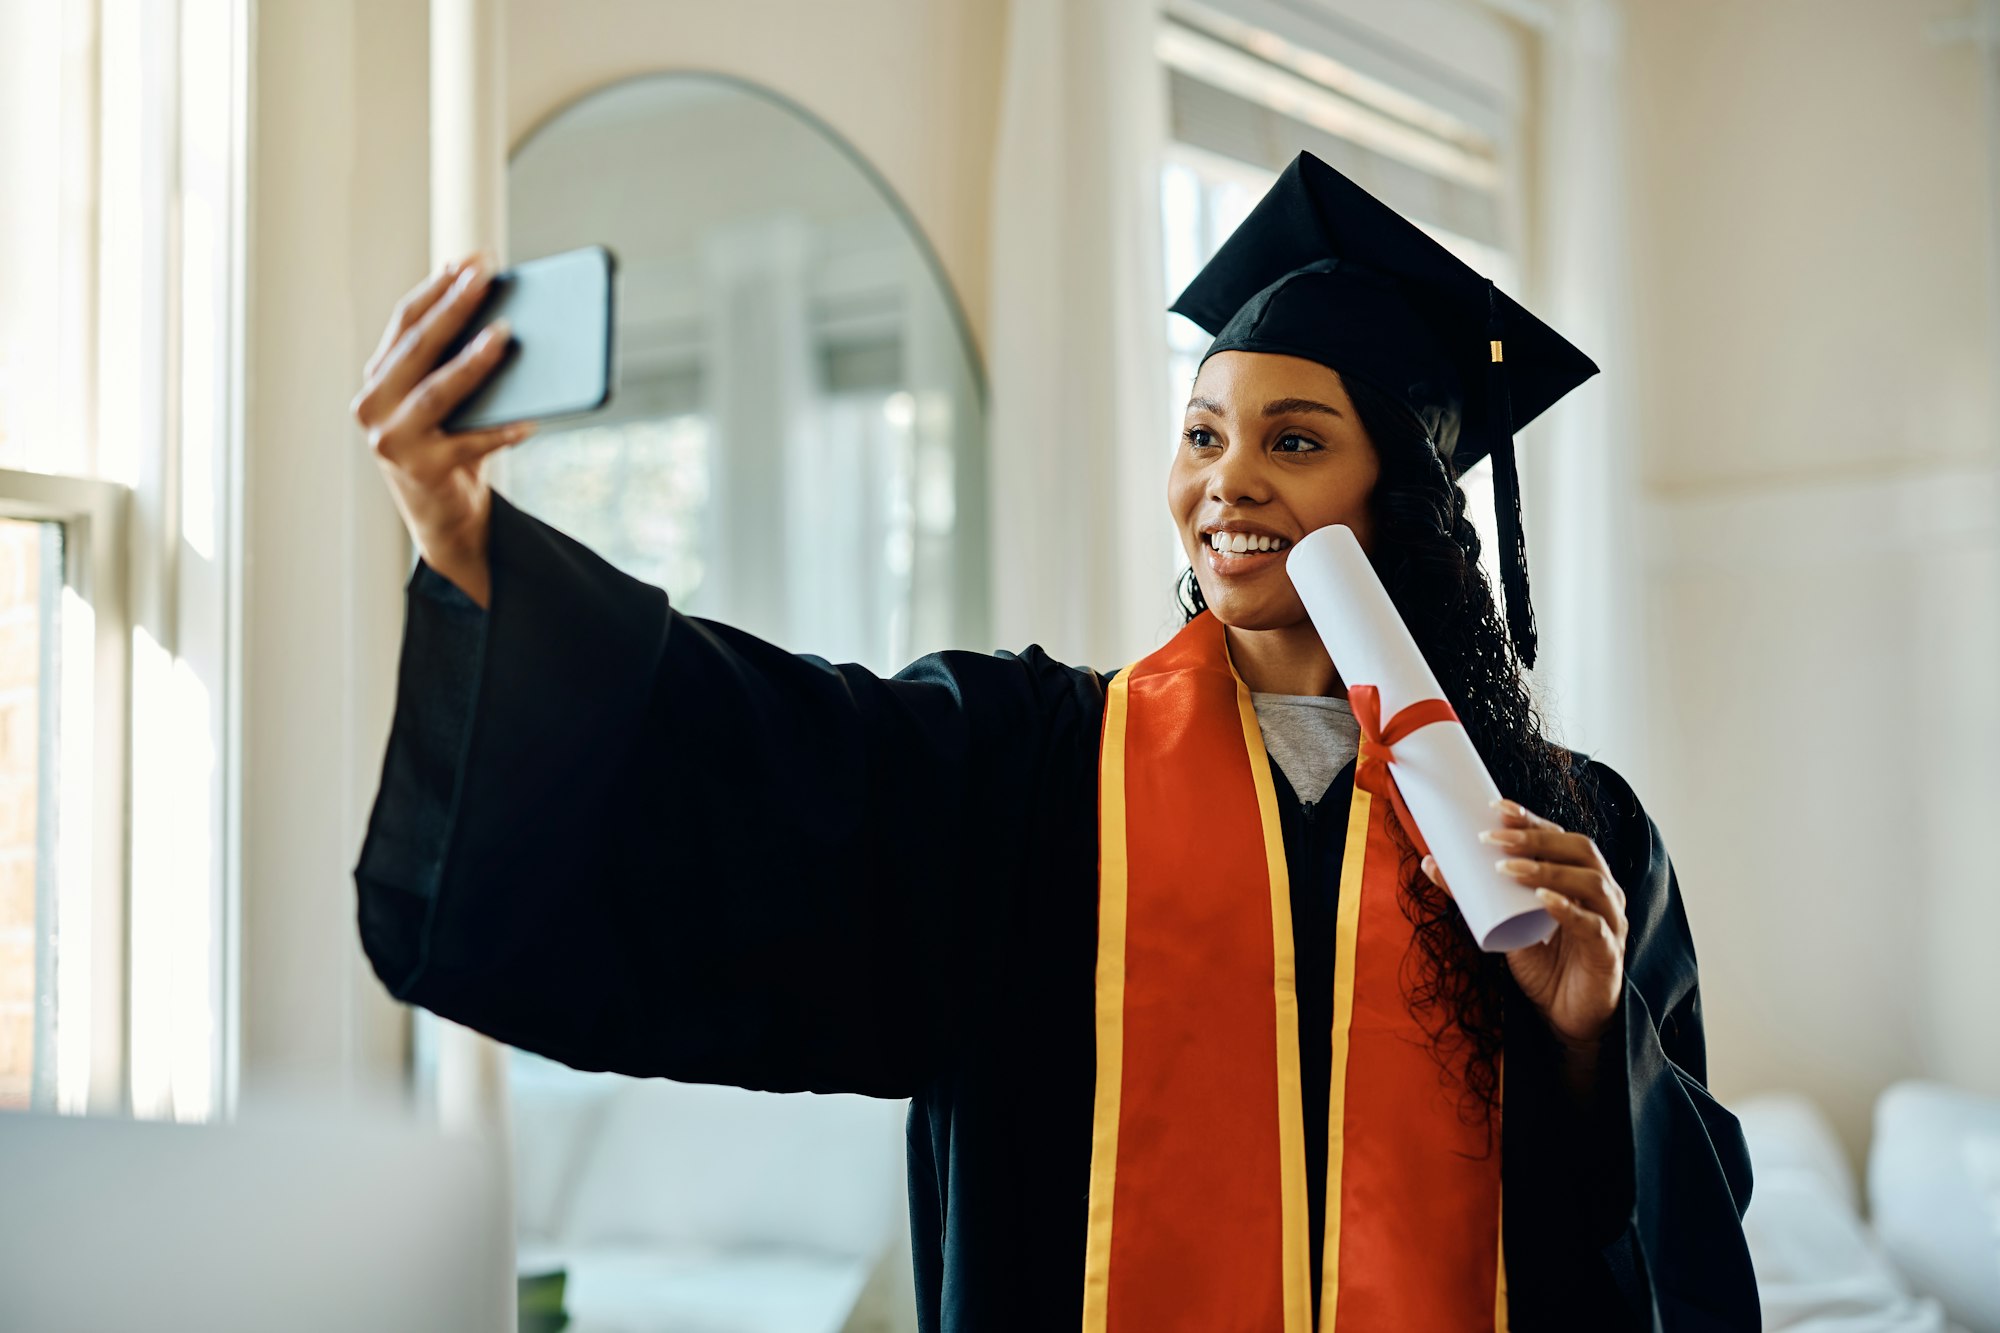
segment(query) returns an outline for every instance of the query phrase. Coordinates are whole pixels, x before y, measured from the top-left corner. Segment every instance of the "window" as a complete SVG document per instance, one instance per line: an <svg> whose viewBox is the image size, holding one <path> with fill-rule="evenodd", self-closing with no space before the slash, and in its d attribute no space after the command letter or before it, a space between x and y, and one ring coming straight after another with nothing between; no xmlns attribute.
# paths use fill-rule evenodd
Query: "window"
<svg viewBox="0 0 2000 1333"><path fill-rule="evenodd" d="M124 897L122 806L124 800L123 719L126 715L125 582L118 549L123 533L124 495L120 488L97 481L0 470L0 887L0 1107L82 1111L119 1088L118 1036Z"/></svg>
<svg viewBox="0 0 2000 1333"><path fill-rule="evenodd" d="M1466 80L1442 81L1424 53L1395 53L1395 35L1371 28L1363 5L1276 5L1248 0L1168 0L1155 47L1168 79L1169 145L1160 183L1167 291L1178 296L1300 149L1309 150L1378 196L1505 290L1517 290L1510 116L1463 91ZM1170 315L1168 350L1173 419L1179 420L1209 335L1180 315ZM1484 460L1461 478L1492 586L1498 588L1490 467Z"/></svg>
<svg viewBox="0 0 2000 1333"><path fill-rule="evenodd" d="M36 930L37 922L55 919L51 805L41 794L52 785L55 692L42 687L57 666L58 598L63 560L61 525L0 517L0 1105L16 1107L53 1102L55 989L51 933Z"/></svg>
<svg viewBox="0 0 2000 1333"><path fill-rule="evenodd" d="M243 0L50 0L0 8L0 300L0 1107L205 1119L226 1104L229 1082L224 831L230 657L233 457L245 14Z"/></svg>

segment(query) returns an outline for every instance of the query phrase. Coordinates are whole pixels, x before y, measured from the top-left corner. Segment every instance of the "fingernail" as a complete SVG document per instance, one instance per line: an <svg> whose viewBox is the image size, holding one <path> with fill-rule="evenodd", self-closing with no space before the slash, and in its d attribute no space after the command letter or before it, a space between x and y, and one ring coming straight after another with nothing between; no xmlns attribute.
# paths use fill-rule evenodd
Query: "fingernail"
<svg viewBox="0 0 2000 1333"><path fill-rule="evenodd" d="M1483 842L1513 848L1521 846L1525 840L1525 831L1499 828L1498 830L1482 830L1477 837Z"/></svg>
<svg viewBox="0 0 2000 1333"><path fill-rule="evenodd" d="M1553 891L1546 888L1537 888L1533 890L1536 899L1547 906L1552 906L1561 901L1561 896Z"/></svg>
<svg viewBox="0 0 2000 1333"><path fill-rule="evenodd" d="M509 320L502 318L493 322L486 331L486 337L493 342L503 342L511 335L511 325Z"/></svg>
<svg viewBox="0 0 2000 1333"><path fill-rule="evenodd" d="M1536 866L1533 861L1519 858L1503 858L1495 862L1496 870L1509 875L1517 876L1533 872Z"/></svg>

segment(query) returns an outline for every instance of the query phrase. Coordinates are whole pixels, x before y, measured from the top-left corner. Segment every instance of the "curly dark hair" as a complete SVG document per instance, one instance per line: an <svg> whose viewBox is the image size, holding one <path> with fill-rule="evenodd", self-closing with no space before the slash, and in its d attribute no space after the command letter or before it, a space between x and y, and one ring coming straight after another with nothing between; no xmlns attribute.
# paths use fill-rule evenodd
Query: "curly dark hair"
<svg viewBox="0 0 2000 1333"><path fill-rule="evenodd" d="M1574 831L1597 837L1595 813L1579 786L1569 750L1547 738L1479 557L1480 539L1466 512L1465 494L1419 420L1389 396L1357 379L1344 384L1382 464L1370 501L1376 537L1370 560L1503 794ZM1502 955L1480 951L1448 895L1423 874L1414 844L1392 819L1403 857L1403 908L1416 930L1402 970L1407 1003L1432 1036L1432 1051L1444 1076L1462 1081L1461 1112L1470 1123L1485 1122L1489 1135L1500 1097L1498 1062L1508 1005L1524 1002ZM1185 620L1207 607L1191 568L1176 591Z"/></svg>

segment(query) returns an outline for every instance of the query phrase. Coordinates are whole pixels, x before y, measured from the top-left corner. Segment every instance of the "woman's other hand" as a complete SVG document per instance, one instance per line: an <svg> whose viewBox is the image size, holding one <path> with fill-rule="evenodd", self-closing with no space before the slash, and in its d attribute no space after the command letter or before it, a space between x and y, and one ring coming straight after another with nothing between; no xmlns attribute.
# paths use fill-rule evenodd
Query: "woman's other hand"
<svg viewBox="0 0 2000 1333"><path fill-rule="evenodd" d="M1481 833L1481 839L1501 851L1500 871L1532 890L1559 927L1547 941L1506 953L1509 968L1525 996L1535 1005L1566 1052L1579 1091L1585 1087L1597 1050L1622 998L1627 924L1625 895L1593 839L1574 833L1510 800L1499 803L1503 827ZM1423 872L1447 889L1434 857L1424 857Z"/></svg>
<svg viewBox="0 0 2000 1333"><path fill-rule="evenodd" d="M535 425L523 423L455 434L444 431L442 422L497 366L509 342L504 320L491 325L446 364L436 363L484 299L493 271L491 258L477 254L449 263L404 296L391 315L378 346L364 368L363 385L350 405L388 482L399 511L424 560L484 607L490 598L487 534L492 494L483 474L485 457L532 434Z"/></svg>

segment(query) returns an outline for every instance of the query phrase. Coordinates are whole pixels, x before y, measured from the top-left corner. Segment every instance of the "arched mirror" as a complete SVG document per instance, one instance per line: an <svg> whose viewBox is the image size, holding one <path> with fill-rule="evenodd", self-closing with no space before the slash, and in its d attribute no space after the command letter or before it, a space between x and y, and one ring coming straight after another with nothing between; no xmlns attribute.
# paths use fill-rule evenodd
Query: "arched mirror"
<svg viewBox="0 0 2000 1333"><path fill-rule="evenodd" d="M513 154L508 183L510 252L518 260L601 242L618 254L616 390L606 411L558 424L496 458L495 484L517 504L583 541L625 571L664 587L682 613L719 619L793 650L891 672L935 648L987 647L983 381L961 312L924 237L877 174L828 128L785 100L732 78L669 73L626 81L581 98L540 125ZM774 1095L577 1073L517 1051L510 1061L523 1274L564 1272L567 1315L587 1328L914 1329L903 1174L903 1104L862 1098ZM549 1298L525 1293L524 1312Z"/></svg>
<svg viewBox="0 0 2000 1333"><path fill-rule="evenodd" d="M586 96L546 120L513 154L508 183L510 250L517 260L601 242L619 255L617 388L606 411L542 434L503 455L494 480L515 502L576 536L627 571L664 587L682 612L720 619L786 647L891 673L919 654L950 646L987 649L982 380L962 314L922 233L879 176L823 123L771 93L721 75L665 74L629 80Z"/></svg>

